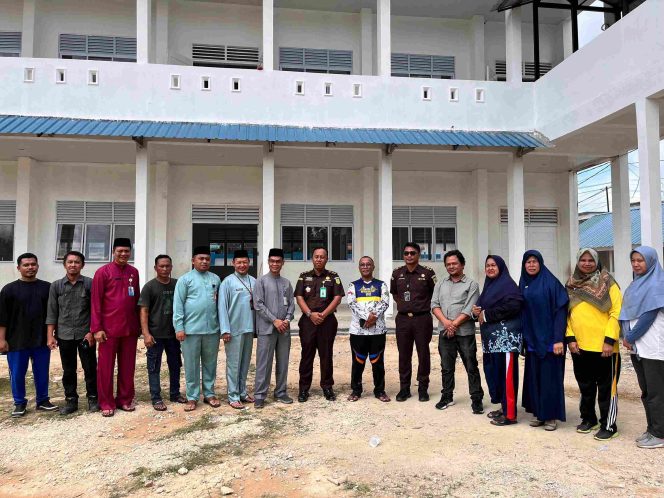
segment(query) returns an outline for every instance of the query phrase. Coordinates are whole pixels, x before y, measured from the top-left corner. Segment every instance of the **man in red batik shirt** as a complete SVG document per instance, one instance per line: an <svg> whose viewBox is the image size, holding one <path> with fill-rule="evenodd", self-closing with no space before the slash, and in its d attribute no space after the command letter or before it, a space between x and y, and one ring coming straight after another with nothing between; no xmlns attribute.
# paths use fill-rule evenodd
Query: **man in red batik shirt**
<svg viewBox="0 0 664 498"><path fill-rule="evenodd" d="M113 416L116 408L126 411L135 411L134 394L134 377L136 358L137 340L140 332L138 303L140 292L139 277L137 269L127 263L131 254L131 241L126 238L115 238L113 245L113 261L98 269L93 278L91 294L91 330L99 346L97 380L99 405L103 416L108 417ZM118 382L117 397L113 396L113 379L116 356L118 365Z"/></svg>

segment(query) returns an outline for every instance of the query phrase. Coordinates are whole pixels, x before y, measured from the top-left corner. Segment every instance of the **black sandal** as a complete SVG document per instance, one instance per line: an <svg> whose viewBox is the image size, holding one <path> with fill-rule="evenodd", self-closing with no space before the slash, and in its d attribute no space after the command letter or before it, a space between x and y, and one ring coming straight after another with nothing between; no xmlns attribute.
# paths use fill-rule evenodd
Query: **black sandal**
<svg viewBox="0 0 664 498"><path fill-rule="evenodd" d="M505 418L502 414L500 416L493 419L492 419L490 423L497 426L501 426L512 425L517 423L517 419L509 419Z"/></svg>
<svg viewBox="0 0 664 498"><path fill-rule="evenodd" d="M487 417L491 419L494 419L502 415L503 415L502 409L498 409L493 411L492 411L487 414Z"/></svg>

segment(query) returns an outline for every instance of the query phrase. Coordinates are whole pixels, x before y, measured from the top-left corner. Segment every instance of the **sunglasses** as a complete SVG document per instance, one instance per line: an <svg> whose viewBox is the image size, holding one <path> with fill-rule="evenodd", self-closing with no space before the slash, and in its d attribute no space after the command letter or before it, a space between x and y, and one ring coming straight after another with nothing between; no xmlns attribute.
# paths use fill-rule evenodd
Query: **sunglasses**
<svg viewBox="0 0 664 498"><path fill-rule="evenodd" d="M417 251L404 251L403 255L406 256L413 256L418 254Z"/></svg>

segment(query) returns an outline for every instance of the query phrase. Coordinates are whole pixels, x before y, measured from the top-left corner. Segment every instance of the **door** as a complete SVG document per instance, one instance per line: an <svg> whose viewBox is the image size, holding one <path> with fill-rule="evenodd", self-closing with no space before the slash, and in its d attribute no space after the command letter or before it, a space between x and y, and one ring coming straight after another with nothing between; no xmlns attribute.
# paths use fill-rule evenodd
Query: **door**
<svg viewBox="0 0 664 498"><path fill-rule="evenodd" d="M211 255L211 271L223 279L234 272L232 261L234 252L239 249L248 250L250 262L249 274L256 277L257 273L256 264L258 260L257 246L258 230L258 225L252 224L248 225L234 224L211 224L193 223L193 248L201 245L210 247Z"/></svg>
<svg viewBox="0 0 664 498"><path fill-rule="evenodd" d="M557 278L561 277L559 270L558 260L557 239L557 227L544 225L526 225L526 249L536 249L542 254L545 264L549 269ZM502 252L500 255L507 261L509 257L508 228L506 223L501 223L500 239ZM519 275L513 276L518 281Z"/></svg>

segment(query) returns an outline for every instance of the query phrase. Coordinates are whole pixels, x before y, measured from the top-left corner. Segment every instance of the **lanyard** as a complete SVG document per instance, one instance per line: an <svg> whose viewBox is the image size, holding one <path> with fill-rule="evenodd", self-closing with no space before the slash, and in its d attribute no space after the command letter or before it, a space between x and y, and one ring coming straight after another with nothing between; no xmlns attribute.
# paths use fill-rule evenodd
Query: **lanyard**
<svg viewBox="0 0 664 498"><path fill-rule="evenodd" d="M243 280L238 277L237 274L234 274L234 275L238 281L242 284L245 289L249 292L250 296L253 296L252 292L251 283L248 287L243 281Z"/></svg>

